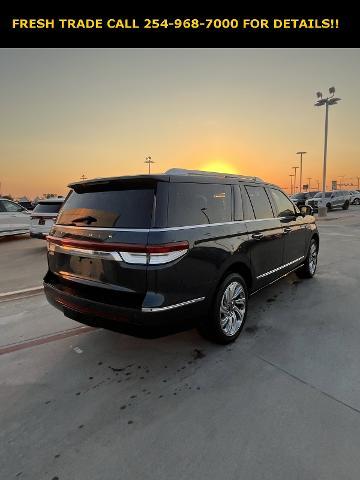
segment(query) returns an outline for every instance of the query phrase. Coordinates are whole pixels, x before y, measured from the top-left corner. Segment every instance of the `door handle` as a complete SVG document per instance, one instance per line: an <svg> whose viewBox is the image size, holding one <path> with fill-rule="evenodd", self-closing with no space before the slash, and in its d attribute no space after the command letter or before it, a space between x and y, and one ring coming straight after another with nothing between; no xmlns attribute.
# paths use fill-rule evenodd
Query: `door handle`
<svg viewBox="0 0 360 480"><path fill-rule="evenodd" d="M285 227L283 231L284 231L284 234L287 234L291 232L291 228L289 227Z"/></svg>
<svg viewBox="0 0 360 480"><path fill-rule="evenodd" d="M253 239L258 240L262 239L263 238L263 234L259 233L257 234L253 234L252 237Z"/></svg>

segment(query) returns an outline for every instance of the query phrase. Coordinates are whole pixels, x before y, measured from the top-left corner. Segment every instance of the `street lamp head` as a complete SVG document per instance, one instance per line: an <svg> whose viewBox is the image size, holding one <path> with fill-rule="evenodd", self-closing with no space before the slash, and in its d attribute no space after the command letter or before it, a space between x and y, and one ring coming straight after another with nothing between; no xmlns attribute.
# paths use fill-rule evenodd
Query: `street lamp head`
<svg viewBox="0 0 360 480"><path fill-rule="evenodd" d="M325 105L327 100L326 99L322 99L318 101L315 103L315 106L321 106Z"/></svg>
<svg viewBox="0 0 360 480"><path fill-rule="evenodd" d="M330 87L329 89L329 93L332 95L336 94L335 93L335 87Z"/></svg>
<svg viewBox="0 0 360 480"><path fill-rule="evenodd" d="M321 99L322 97L322 92L319 91L317 92L316 93L317 98Z"/></svg>
<svg viewBox="0 0 360 480"><path fill-rule="evenodd" d="M300 152L296 152L296 154L305 154L308 152L302 151L298 151Z"/></svg>
<svg viewBox="0 0 360 480"><path fill-rule="evenodd" d="M334 105L338 103L338 101L342 100L339 98L330 98L332 99L328 100L328 104L330 105Z"/></svg>

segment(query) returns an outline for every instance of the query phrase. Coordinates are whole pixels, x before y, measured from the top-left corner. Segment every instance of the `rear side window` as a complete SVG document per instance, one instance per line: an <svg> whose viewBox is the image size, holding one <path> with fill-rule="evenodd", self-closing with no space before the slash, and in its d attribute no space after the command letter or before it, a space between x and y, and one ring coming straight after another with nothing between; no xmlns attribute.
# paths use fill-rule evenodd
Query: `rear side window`
<svg viewBox="0 0 360 480"><path fill-rule="evenodd" d="M33 211L35 213L58 213L62 204L63 203L55 202L48 202L46 203L41 203L37 204Z"/></svg>
<svg viewBox="0 0 360 480"><path fill-rule="evenodd" d="M286 217L294 215L295 211L294 207L292 203L286 196L284 193L276 189L271 189L271 193L273 197L278 213L278 217Z"/></svg>
<svg viewBox="0 0 360 480"><path fill-rule="evenodd" d="M154 197L154 187L136 188L129 188L114 188L114 190L107 188L106 191L89 191L81 193L77 193L73 191L65 202L57 221L57 224L82 226L101 227L132 228L150 228L151 226Z"/></svg>
<svg viewBox="0 0 360 480"><path fill-rule="evenodd" d="M262 219L271 218L274 216L270 202L266 192L263 187L253 186L247 186L245 187L252 205L256 220L257 219Z"/></svg>
<svg viewBox="0 0 360 480"><path fill-rule="evenodd" d="M4 208L6 212L20 212L24 210L22 206L21 208L21 205L19 205L10 201L4 200L2 202Z"/></svg>
<svg viewBox="0 0 360 480"><path fill-rule="evenodd" d="M170 183L169 199L168 220L169 227L210 224L228 222L232 220L232 208L231 189L230 185L214 184L176 183Z"/></svg>

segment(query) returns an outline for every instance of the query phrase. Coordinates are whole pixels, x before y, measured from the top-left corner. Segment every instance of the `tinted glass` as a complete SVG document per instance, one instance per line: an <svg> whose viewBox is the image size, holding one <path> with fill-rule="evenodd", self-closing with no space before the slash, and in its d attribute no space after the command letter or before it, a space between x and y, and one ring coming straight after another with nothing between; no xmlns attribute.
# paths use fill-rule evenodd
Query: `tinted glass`
<svg viewBox="0 0 360 480"><path fill-rule="evenodd" d="M263 187L248 186L245 187L248 194L255 214L255 218L260 219L271 218L273 217L273 213L271 205L266 192Z"/></svg>
<svg viewBox="0 0 360 480"><path fill-rule="evenodd" d="M62 204L63 203L55 202L52 203L48 202L46 203L41 203L37 204L33 211L35 213L58 213Z"/></svg>
<svg viewBox="0 0 360 480"><path fill-rule="evenodd" d="M290 200L288 199L284 193L276 189L271 189L271 191L278 213L278 217L285 217L289 216L294 215L295 212L294 207Z"/></svg>
<svg viewBox="0 0 360 480"><path fill-rule="evenodd" d="M109 190L103 191L91 191L80 193L72 192L65 202L57 221L58 224L66 224L82 226L105 227L130 228L150 228L151 224L154 196L154 188L132 188L120 189Z"/></svg>
<svg viewBox="0 0 360 480"><path fill-rule="evenodd" d="M314 197L315 198L321 198L322 196L322 192L318 192ZM331 193L333 192L325 192L325 197L331 197Z"/></svg>
<svg viewBox="0 0 360 480"><path fill-rule="evenodd" d="M216 223L221 223L231 221L231 187L227 185L215 184L177 183L170 184L168 218L168 224L170 227Z"/></svg>
<svg viewBox="0 0 360 480"><path fill-rule="evenodd" d="M23 208L21 206L6 200L3 200L3 206L7 212L19 212L23 211Z"/></svg>
<svg viewBox="0 0 360 480"><path fill-rule="evenodd" d="M297 199L304 199L306 198L306 194L304 193L299 193L292 195L292 198Z"/></svg>

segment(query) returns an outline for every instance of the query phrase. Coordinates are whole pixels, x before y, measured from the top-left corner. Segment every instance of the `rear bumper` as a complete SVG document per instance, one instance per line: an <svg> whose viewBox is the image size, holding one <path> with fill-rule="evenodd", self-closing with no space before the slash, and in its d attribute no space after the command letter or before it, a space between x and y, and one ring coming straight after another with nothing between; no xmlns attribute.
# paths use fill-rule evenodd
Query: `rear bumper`
<svg viewBox="0 0 360 480"><path fill-rule="evenodd" d="M64 315L75 320L88 325L114 330L118 330L122 325L127 324L142 326L163 326L202 316L206 310L206 304L205 297L196 298L176 304L169 305L164 307L146 308L131 308L119 305L110 304L98 299L85 298L77 293L52 282L46 276L44 280L44 291L48 301L53 306L63 312Z"/></svg>

